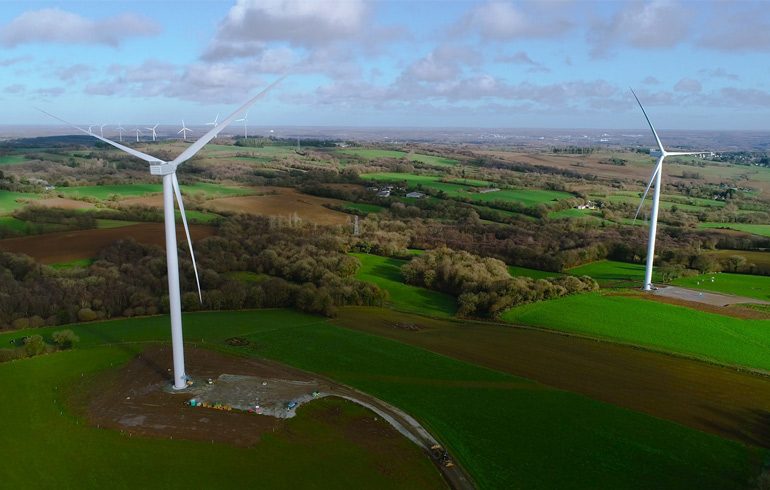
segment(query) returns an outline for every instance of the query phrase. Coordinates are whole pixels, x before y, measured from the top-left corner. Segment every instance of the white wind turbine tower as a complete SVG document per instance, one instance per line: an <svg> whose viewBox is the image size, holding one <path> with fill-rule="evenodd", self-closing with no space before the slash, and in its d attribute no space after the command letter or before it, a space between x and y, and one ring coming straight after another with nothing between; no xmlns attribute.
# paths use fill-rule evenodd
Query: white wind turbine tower
<svg viewBox="0 0 770 490"><path fill-rule="evenodd" d="M206 125L212 125L215 129L218 125L218 113L214 121L204 124Z"/></svg>
<svg viewBox="0 0 770 490"><path fill-rule="evenodd" d="M92 133L92 129L90 129L96 126L98 126L98 124L92 124L94 125L89 125L88 128L88 133L90 134Z"/></svg>
<svg viewBox="0 0 770 490"><path fill-rule="evenodd" d="M155 126L145 128L152 131L152 141L156 141L156 129L159 124L158 122Z"/></svg>
<svg viewBox="0 0 770 490"><path fill-rule="evenodd" d="M243 118L236 120L236 122L244 121L244 138L248 138L247 134L248 110L247 112Z"/></svg>
<svg viewBox="0 0 770 490"><path fill-rule="evenodd" d="M186 140L186 132L188 131L193 132L191 129L187 128L184 122L184 120L182 120L182 129L176 134L183 133L183 139Z"/></svg>
<svg viewBox="0 0 770 490"><path fill-rule="evenodd" d="M193 263L200 299L202 299L189 231L176 172L177 167L192 157L220 132L245 110L262 97L284 79L284 75L251 99L227 118L217 127L213 128L202 137L190 146L170 163L99 136L93 136L132 155L150 163L150 174L163 176L163 197L167 263L174 372L174 389L183 389L188 385L184 365L183 337L181 315L181 304L175 218L173 201L175 195L180 211ZM40 111L83 132L88 132L46 112Z"/></svg>
<svg viewBox="0 0 770 490"><path fill-rule="evenodd" d="M122 142L122 132L124 132L126 131L122 126L120 122L119 123L116 129L119 133L119 141Z"/></svg>
<svg viewBox="0 0 770 490"><path fill-rule="evenodd" d="M104 124L99 125L100 129L100 133L101 137L105 136L103 134L103 130L104 126L108 125L106 123Z"/></svg>
<svg viewBox="0 0 770 490"><path fill-rule="evenodd" d="M675 156L699 154L704 152L667 152L664 148L644 108L632 88L632 93L640 107L650 127L659 149L659 151L651 150L649 155L658 157L657 163L655 167L634 218L634 223L638 216L645 199L654 181L655 183L650 221L648 249L644 284L643 289L648 291L653 289L652 282L652 277L657 224L659 207L659 201L661 186L661 177L663 160L668 156Z"/></svg>
<svg viewBox="0 0 770 490"><path fill-rule="evenodd" d="M142 132L138 129L138 125L133 131L137 132L136 133L136 142L139 142L139 136L141 133Z"/></svg>

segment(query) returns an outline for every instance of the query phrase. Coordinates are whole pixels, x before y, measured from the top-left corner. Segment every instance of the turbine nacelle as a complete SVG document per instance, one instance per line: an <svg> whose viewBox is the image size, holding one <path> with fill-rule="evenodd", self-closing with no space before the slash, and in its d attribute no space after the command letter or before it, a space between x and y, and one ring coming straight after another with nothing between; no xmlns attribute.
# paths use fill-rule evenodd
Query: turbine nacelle
<svg viewBox="0 0 770 490"><path fill-rule="evenodd" d="M158 161L157 163L150 163L150 171L151 175L161 176L173 174L176 171L177 165L170 164L167 162Z"/></svg>

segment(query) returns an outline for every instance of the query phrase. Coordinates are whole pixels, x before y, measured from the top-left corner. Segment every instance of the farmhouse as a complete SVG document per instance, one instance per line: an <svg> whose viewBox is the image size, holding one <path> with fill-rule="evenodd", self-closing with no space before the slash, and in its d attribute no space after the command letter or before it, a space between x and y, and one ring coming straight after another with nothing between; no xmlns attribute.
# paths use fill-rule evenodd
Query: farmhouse
<svg viewBox="0 0 770 490"><path fill-rule="evenodd" d="M390 190L381 190L383 191L379 191L376 195L378 197L390 197Z"/></svg>

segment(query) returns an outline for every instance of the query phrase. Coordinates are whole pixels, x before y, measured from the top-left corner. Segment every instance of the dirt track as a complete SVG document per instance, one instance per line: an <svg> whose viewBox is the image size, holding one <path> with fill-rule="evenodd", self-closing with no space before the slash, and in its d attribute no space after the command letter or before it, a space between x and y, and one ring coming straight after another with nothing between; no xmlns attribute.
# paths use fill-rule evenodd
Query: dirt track
<svg viewBox="0 0 770 490"><path fill-rule="evenodd" d="M763 304L770 304L770 302L722 293L702 291L675 286L666 286L655 289L652 294L680 299L687 301L703 303L718 306L728 306L734 304L744 303Z"/></svg>
<svg viewBox="0 0 770 490"><path fill-rule="evenodd" d="M172 363L170 346L151 346L119 370L103 374L76 390L74 406L87 406L85 415L90 425L118 430L131 436L158 438L176 438L248 447L258 443L262 434L278 429L283 419L294 415L296 409L286 410L289 401L307 402L312 400L314 391L320 392L320 396L338 396L355 402L373 411L386 420L397 430L428 452L437 441L415 419L398 409L372 396L314 374L262 359L247 357L232 357L202 349L185 347L186 368L197 381L196 385L180 393L171 389L172 378L169 370ZM470 479L458 466L447 468L436 464L453 489L470 490L475 488ZM261 412L274 412L278 417L238 410L228 411L185 405L192 399L247 409L256 405L258 396ZM213 380L212 386L205 383L209 377Z"/></svg>

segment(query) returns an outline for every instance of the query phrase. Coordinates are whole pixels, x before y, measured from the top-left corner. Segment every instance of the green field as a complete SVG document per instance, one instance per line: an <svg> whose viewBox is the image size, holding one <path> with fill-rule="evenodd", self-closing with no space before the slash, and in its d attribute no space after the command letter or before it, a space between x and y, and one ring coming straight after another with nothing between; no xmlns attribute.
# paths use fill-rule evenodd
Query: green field
<svg viewBox="0 0 770 490"><path fill-rule="evenodd" d="M698 227L702 229L722 228L726 228L763 236L770 237L770 225L756 224L728 223L704 222L706 223L700 223Z"/></svg>
<svg viewBox="0 0 770 490"><path fill-rule="evenodd" d="M0 365L4 397L15 402L0 405L0 425L6 441L0 448L0 470L5 488L63 488L168 489L197 487L214 488L355 488L359 485L369 488L391 489L406 478L410 485L424 485L436 489L442 488L441 481L432 465L415 446L399 440L398 449L411 456L387 472L374 471L376 454L347 440L344 434L323 423L324 411L338 410L346 417L356 418L367 415L361 408L343 401L327 400L301 407L296 418L288 421L285 429L263 436L259 444L249 449L193 441L149 439L125 436L118 431L87 427L62 406L62 391L82 378L126 362L144 347L126 345L73 351ZM334 482L324 482L322 476L327 473L334 476ZM297 440L296 433L304 436Z"/></svg>
<svg viewBox="0 0 770 490"><path fill-rule="evenodd" d="M25 221L14 218L14 217L7 216L5 217L0 217L0 227L4 226L12 230L21 232L26 231L30 224Z"/></svg>
<svg viewBox="0 0 770 490"><path fill-rule="evenodd" d="M460 162L458 160L435 156L419 154L414 154L409 157L410 161L414 162L418 162L433 166L447 167L451 167L456 165Z"/></svg>
<svg viewBox="0 0 770 490"><path fill-rule="evenodd" d="M588 209L576 209L572 208L548 214L548 217L552 219L556 219L569 217L586 219L592 221L601 222L602 218L601 213L594 210Z"/></svg>
<svg viewBox="0 0 770 490"><path fill-rule="evenodd" d="M9 156L4 156L0 157L0 165L5 164L12 164L24 162L27 160L24 156L11 155L7 155Z"/></svg>
<svg viewBox="0 0 770 490"><path fill-rule="evenodd" d="M453 179L449 182L463 185L477 187L491 187L495 185L491 182L483 180L469 179L461 179Z"/></svg>
<svg viewBox="0 0 770 490"><path fill-rule="evenodd" d="M707 274L691 277L675 279L670 284L680 286L701 290L711 291L747 297L766 301L770 301L770 277L764 276L723 273L717 274Z"/></svg>
<svg viewBox="0 0 770 490"><path fill-rule="evenodd" d="M71 197L92 197L101 200L105 200L112 195L119 195L125 197L131 196L136 197L142 196L146 194L157 194L162 193L163 189L161 184L132 184L128 185L120 185L79 187L59 188L56 192L61 192ZM217 184L200 182L192 186L181 186L181 190L185 193L195 193L202 192L206 194L226 196L253 194L254 191L243 189L223 187Z"/></svg>
<svg viewBox="0 0 770 490"><path fill-rule="evenodd" d="M353 209L361 211L365 213L376 213L381 211L387 208L381 206L361 203L346 203L345 208L349 209Z"/></svg>
<svg viewBox="0 0 770 490"><path fill-rule="evenodd" d="M743 320L646 300L619 296L604 296L600 292L573 296L516 307L503 313L501 319L506 321L602 337L720 362L770 371L770 320Z"/></svg>
<svg viewBox="0 0 770 490"><path fill-rule="evenodd" d="M522 276L529 277L535 280L561 276L562 274L551 272L538 270L515 266L508 266L508 271L512 277Z"/></svg>
<svg viewBox="0 0 770 490"><path fill-rule="evenodd" d="M97 260L94 258L88 258L86 259L80 259L48 265L51 267L58 270L64 269L79 268L86 269Z"/></svg>
<svg viewBox="0 0 770 490"><path fill-rule="evenodd" d="M563 199L574 197L572 194L566 192L545 190L529 189L506 189L498 191L483 193L473 193L468 195L472 200L482 202L489 202L497 200L512 201L518 201L528 206Z"/></svg>
<svg viewBox="0 0 770 490"><path fill-rule="evenodd" d="M389 150L369 149L349 149L347 150L339 150L335 152L337 154L358 156L369 159L382 158L388 158L401 159L407 154L406 152Z"/></svg>
<svg viewBox="0 0 770 490"><path fill-rule="evenodd" d="M432 188L438 190L442 190L448 193L458 193L466 191L468 187L456 184L444 182L439 182L440 177L408 174L404 173L378 173L376 174L361 174L360 177L366 180L372 180L388 182L398 182L405 181L407 186L415 188L420 185L426 188Z"/></svg>
<svg viewBox="0 0 770 490"><path fill-rule="evenodd" d="M0 190L0 214L9 214L15 209L23 207L25 204L18 203L16 199L25 199L29 200L36 199L40 199L42 196L38 194L34 194L20 193Z"/></svg>
<svg viewBox="0 0 770 490"><path fill-rule="evenodd" d="M406 261L397 259L358 253L352 253L351 255L359 259L362 265L355 277L358 279L375 283L382 289L389 292L389 300L395 308L441 316L455 315L457 308L456 301L452 296L422 288L404 284L400 268Z"/></svg>
<svg viewBox="0 0 770 490"><path fill-rule="evenodd" d="M638 264L621 262L608 260L605 260L581 266L567 270L569 274L577 276L587 275L593 278L602 286L629 287L642 286L644 281L645 269L645 264ZM652 281L662 281L661 277L653 267Z"/></svg>

